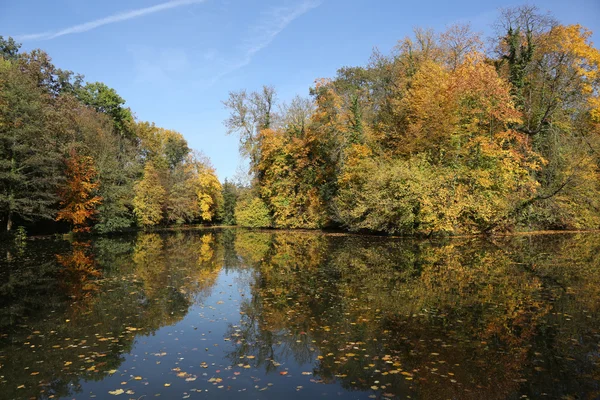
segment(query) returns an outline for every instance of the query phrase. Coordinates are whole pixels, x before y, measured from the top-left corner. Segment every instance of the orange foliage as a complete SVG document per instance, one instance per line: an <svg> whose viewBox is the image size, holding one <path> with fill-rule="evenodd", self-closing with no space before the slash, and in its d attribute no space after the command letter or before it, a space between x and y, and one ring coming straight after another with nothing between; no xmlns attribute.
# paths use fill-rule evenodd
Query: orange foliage
<svg viewBox="0 0 600 400"><path fill-rule="evenodd" d="M64 255L56 255L57 260L62 267L61 269L62 285L72 298L79 301L89 298L92 294L98 290L97 278L101 277L102 273L97 267L97 263L93 257L89 252L90 242L74 242L71 253Z"/></svg>
<svg viewBox="0 0 600 400"><path fill-rule="evenodd" d="M73 226L73 232L86 232L90 229L87 225L97 212L96 207L101 203L102 198L93 194L100 184L96 181L97 173L92 157L79 155L75 149L72 149L66 162L66 171L67 181L65 186L60 190L61 206L56 218L57 221L62 220L70 222Z"/></svg>

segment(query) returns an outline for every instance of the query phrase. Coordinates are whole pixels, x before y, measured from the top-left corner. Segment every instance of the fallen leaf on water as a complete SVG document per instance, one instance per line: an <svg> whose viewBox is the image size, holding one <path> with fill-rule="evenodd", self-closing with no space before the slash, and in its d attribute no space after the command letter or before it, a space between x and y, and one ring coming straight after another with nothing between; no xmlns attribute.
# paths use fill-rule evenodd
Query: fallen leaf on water
<svg viewBox="0 0 600 400"><path fill-rule="evenodd" d="M118 390L110 391L109 390L109 394L114 395L119 395L124 393L124 390L122 389L116 389Z"/></svg>
<svg viewBox="0 0 600 400"><path fill-rule="evenodd" d="M287 375L288 373L288 371L282 371L281 370L280 375Z"/></svg>

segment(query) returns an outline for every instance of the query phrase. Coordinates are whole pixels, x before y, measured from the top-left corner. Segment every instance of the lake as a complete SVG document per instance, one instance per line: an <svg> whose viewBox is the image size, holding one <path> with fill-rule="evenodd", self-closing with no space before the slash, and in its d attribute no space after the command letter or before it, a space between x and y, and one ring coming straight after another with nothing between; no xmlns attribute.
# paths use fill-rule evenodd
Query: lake
<svg viewBox="0 0 600 400"><path fill-rule="evenodd" d="M182 398L241 399L367 399L371 398L452 399L600 399L600 234L565 234L423 240L307 232L206 229L144 233L76 241L42 238L22 244L0 243L0 399L178 399Z"/></svg>

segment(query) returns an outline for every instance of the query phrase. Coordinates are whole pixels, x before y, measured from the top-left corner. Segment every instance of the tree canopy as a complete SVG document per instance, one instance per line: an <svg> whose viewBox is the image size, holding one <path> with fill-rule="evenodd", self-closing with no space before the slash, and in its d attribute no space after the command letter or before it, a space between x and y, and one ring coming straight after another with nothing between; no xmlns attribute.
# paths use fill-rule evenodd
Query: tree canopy
<svg viewBox="0 0 600 400"><path fill-rule="evenodd" d="M376 50L366 66L341 68L332 79L318 79L310 90L311 98L294 100L291 105L279 105L273 88L266 86L256 93L234 92L224 104L232 114L225 122L230 132L239 134L242 154L249 156L254 196L266 205L275 227L321 228L333 225L355 231L387 232L393 234L445 234L484 233L517 229L594 229L600 227L599 153L600 147L600 52L591 42L591 32L580 25L563 25L531 5L502 10L489 49L484 48L485 41L467 25L453 25L442 33L416 28L413 36L400 40L388 56ZM248 207L258 204L245 202Z"/></svg>
<svg viewBox="0 0 600 400"><path fill-rule="evenodd" d="M199 153L193 153L180 133L137 120L116 90L101 82L83 83L83 76L55 67L49 55L41 50L19 53L20 45L11 38L0 38L0 219L5 230L11 231L16 224L33 226L43 222L59 221L77 232L92 230L99 233L115 232L135 226L144 227L173 223L208 223L218 220L222 201L221 186L208 159Z"/></svg>

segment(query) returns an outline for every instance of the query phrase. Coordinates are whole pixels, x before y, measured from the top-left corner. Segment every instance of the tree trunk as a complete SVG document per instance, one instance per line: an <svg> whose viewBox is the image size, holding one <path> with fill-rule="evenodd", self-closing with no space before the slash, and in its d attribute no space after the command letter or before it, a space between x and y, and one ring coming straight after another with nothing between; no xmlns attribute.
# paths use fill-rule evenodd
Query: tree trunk
<svg viewBox="0 0 600 400"><path fill-rule="evenodd" d="M12 212L9 212L7 218L6 231L9 232L11 231L13 223L12 218Z"/></svg>

